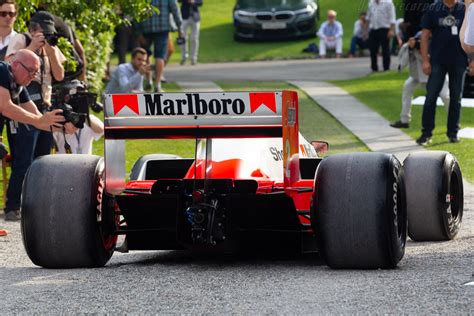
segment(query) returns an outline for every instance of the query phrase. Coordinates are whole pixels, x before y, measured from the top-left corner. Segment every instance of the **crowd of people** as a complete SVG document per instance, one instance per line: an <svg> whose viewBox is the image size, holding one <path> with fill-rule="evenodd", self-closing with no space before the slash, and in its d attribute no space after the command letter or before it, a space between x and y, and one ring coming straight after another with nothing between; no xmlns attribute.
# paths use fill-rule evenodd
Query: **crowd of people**
<svg viewBox="0 0 474 316"><path fill-rule="evenodd" d="M18 221L21 217L21 189L26 172L35 158L52 153L53 147L59 153L88 154L92 153L92 142L103 136L104 126L101 120L90 113L86 122L81 126L66 122L61 109L51 110L54 93L53 83L78 79L85 81L86 59L82 45L72 29L59 17L47 12L47 4L41 4L27 23L28 31L23 33L16 33L14 26L19 9L17 0L0 0L0 134L6 128L11 156L11 173L8 185L4 212L6 221ZM162 92L161 84L164 67L174 49L170 37L170 32L177 31L182 54L181 59L182 66L188 59L193 66L198 62L200 18L199 9L203 0L182 0L180 9L176 0L153 0L152 5L158 8L159 12L142 22L134 25L135 30L141 34L135 37L138 45L133 49L131 63L126 63L123 55L120 64L109 80L105 93L136 93L146 91ZM65 58L55 41L59 35L70 41L79 60L80 70L73 75L66 73L64 66ZM155 84L153 87L151 56L155 59Z"/></svg>
<svg viewBox="0 0 474 316"><path fill-rule="evenodd" d="M473 14L472 0L463 1L459 0L404 0L404 18L396 19L396 10L392 0L370 0L366 12L361 12L355 24L348 57L355 57L358 49L363 50L368 48L370 52L371 68L373 72L379 71L378 58L381 51L383 71L390 70L391 54L399 51L399 68L409 67L409 78L404 82L400 119L390 124L393 128L408 128L411 120L411 107L413 95L416 88L426 88L427 93L423 109L421 136L415 141L420 145L426 145L430 143L435 124L436 105L438 97L442 98L448 113L447 132L448 141L452 143L459 142L458 132L460 128L461 102L466 74L474 75L474 65L470 39L474 33L468 24L469 16ZM328 10L327 20L322 24L317 34L320 40L319 54L321 58L326 58L327 48L334 49L336 58L340 58L343 50L342 42L343 28L342 24L336 20L337 13L333 10Z"/></svg>
<svg viewBox="0 0 474 316"><path fill-rule="evenodd" d="M198 63L200 23L200 8L203 4L203 0L180 0L180 8L177 0L151 0L152 5L159 9L160 14L154 13L151 17L140 23L133 23L128 28L121 27L118 31L118 40L119 64L118 71L112 76L106 90L107 93L116 93L150 91L159 92L163 91L161 83L164 79L164 69L174 50L174 44L171 39L170 32L178 32L177 42L181 50L181 65L185 65L188 59L193 66ZM130 63L125 64L125 55L129 46L133 46L132 51L132 59ZM155 85L153 85L150 57L154 56Z"/></svg>
<svg viewBox="0 0 474 316"><path fill-rule="evenodd" d="M6 129L11 157L11 171L6 194L5 221L18 221L21 217L21 193L23 180L28 169L35 158L50 154L54 148L63 153L67 143L71 153L92 153L92 140L103 135L103 122L91 114L87 122L81 128L65 120L62 109L53 109L53 83L76 79L85 79L85 68L86 62L82 46L71 28L60 18L46 11L46 5L40 5L27 24L28 32L18 33L13 28L19 9L15 0L0 0L0 113L0 134ZM58 35L69 40L81 65L73 75L64 69L65 57L57 45Z"/></svg>

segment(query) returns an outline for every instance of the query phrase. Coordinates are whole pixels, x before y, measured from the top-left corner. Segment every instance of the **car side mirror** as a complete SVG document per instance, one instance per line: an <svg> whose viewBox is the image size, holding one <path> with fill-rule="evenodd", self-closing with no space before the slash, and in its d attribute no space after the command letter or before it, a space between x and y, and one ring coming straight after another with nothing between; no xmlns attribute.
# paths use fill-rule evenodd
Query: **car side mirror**
<svg viewBox="0 0 474 316"><path fill-rule="evenodd" d="M319 156L319 154L324 154L328 152L329 150L329 143L324 141L311 141L311 145L313 146Z"/></svg>

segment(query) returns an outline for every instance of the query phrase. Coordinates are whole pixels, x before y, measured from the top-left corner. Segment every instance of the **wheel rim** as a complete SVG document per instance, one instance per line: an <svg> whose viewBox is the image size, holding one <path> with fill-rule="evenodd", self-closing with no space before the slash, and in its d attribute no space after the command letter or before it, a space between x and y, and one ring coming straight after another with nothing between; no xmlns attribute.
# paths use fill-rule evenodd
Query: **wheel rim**
<svg viewBox="0 0 474 316"><path fill-rule="evenodd" d="M462 204L461 199L462 195L460 185L460 183L457 175L454 171L451 176L448 195L447 198L448 206L446 210L447 218L448 229L450 234L455 234L460 224L461 220L461 210Z"/></svg>

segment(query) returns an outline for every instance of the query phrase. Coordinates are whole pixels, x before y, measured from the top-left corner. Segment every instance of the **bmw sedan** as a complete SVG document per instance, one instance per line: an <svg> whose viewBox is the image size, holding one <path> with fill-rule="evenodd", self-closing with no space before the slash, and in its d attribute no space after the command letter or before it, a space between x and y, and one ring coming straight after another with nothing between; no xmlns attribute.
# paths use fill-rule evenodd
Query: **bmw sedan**
<svg viewBox="0 0 474 316"><path fill-rule="evenodd" d="M234 30L234 37L236 40L255 39L288 39L302 37L311 37L315 36L316 30L316 24L319 14L317 0L238 0L233 12Z"/></svg>

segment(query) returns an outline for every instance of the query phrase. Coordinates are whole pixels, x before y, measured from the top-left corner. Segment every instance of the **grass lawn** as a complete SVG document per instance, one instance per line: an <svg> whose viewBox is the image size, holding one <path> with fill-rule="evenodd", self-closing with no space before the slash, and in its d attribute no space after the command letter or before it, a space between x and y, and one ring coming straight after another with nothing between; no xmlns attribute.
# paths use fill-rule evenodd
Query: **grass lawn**
<svg viewBox="0 0 474 316"><path fill-rule="evenodd" d="M377 112L390 121L398 120L401 107L401 102L402 86L408 75L407 72L398 73L392 72L368 75L368 77L352 80L332 82L344 89ZM443 107L438 107L436 114L436 126L433 137L433 142L426 148L430 150L443 150L451 152L456 156L460 163L464 177L474 183L474 139L462 139L460 143L454 144L449 143L446 134L447 114ZM422 106L413 106L412 111L412 121L409 129L403 130L414 139L421 135L421 122ZM461 127L474 127L474 108L462 108L461 117ZM416 96L425 94L424 90L417 90Z"/></svg>
<svg viewBox="0 0 474 316"><path fill-rule="evenodd" d="M302 53L302 49L312 42L319 42L316 38L292 40L288 41L260 42L237 42L233 40L233 24L232 13L236 0L205 0L204 4L201 8L201 25L199 57L199 63L238 61L246 61L284 59L290 59L313 58L314 54ZM321 21L326 20L326 11L332 8L338 12L338 20L343 24L344 30L344 50L348 52L352 35L354 22L358 19L359 12L367 10L368 1L330 0L319 0L320 8ZM171 59L171 63L178 63L181 57L178 46ZM402 0L394 0L398 11L397 16L401 15L401 6ZM118 60L115 55L112 60L112 64L117 64Z"/></svg>

